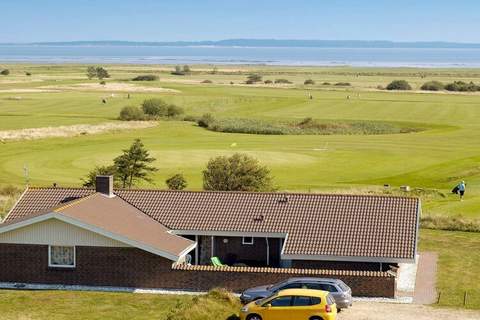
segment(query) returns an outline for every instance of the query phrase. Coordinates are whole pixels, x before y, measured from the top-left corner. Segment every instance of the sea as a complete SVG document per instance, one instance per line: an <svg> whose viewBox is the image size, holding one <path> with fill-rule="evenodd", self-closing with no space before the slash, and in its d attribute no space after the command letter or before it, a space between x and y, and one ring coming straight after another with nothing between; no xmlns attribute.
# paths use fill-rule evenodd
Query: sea
<svg viewBox="0 0 480 320"><path fill-rule="evenodd" d="M39 63L43 64L68 63L103 63L134 64L240 64L306 66L344 66L367 67L411 67L434 68L480 68L480 48L341 48L307 47L234 47L212 46L135 46L101 45L68 46L60 45L0 45L0 63Z"/></svg>

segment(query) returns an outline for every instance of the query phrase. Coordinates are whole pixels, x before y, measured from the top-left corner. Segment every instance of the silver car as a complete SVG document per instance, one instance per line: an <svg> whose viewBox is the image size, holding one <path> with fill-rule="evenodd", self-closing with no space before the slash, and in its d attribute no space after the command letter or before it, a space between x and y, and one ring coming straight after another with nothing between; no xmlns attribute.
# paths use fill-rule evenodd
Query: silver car
<svg viewBox="0 0 480 320"><path fill-rule="evenodd" d="M352 290L344 282L338 279L324 278L291 278L276 284L256 287L245 290L240 297L241 302L245 304L255 300L267 297L281 290L299 288L319 290L327 291L331 293L339 310L350 307L352 304Z"/></svg>

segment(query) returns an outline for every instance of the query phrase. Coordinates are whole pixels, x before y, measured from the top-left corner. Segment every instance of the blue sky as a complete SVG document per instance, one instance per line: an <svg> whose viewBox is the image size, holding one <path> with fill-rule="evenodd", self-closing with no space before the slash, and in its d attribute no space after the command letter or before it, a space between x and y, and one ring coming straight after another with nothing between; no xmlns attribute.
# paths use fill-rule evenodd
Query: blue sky
<svg viewBox="0 0 480 320"><path fill-rule="evenodd" d="M323 39L417 41L431 41L480 42L480 0L404 0L400 1L386 0L299 0L292 1L275 0L174 0L41 0L1 0L0 42L66 41L81 40L122 40L145 41L200 40L217 40L231 38Z"/></svg>

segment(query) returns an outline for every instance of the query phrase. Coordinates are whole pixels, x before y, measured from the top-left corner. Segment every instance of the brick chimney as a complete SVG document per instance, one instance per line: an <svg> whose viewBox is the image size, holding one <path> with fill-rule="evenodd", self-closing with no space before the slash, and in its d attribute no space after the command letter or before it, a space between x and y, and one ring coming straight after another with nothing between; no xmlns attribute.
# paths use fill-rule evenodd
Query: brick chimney
<svg viewBox="0 0 480 320"><path fill-rule="evenodd" d="M96 177L96 192L102 193L103 194L109 197L113 197L115 196L113 192L113 176L111 175L99 175L97 176Z"/></svg>

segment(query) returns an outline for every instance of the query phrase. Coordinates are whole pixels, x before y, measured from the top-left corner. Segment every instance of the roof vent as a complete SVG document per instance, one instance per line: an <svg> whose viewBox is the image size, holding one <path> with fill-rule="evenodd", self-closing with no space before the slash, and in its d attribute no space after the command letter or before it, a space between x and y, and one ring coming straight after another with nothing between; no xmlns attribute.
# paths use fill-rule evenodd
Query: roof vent
<svg viewBox="0 0 480 320"><path fill-rule="evenodd" d="M285 195L284 196L279 199L278 198L278 203L288 203L289 198L287 197L289 196Z"/></svg>
<svg viewBox="0 0 480 320"><path fill-rule="evenodd" d="M253 217L253 221L258 222L262 222L264 220L264 216L262 215L257 215Z"/></svg>
<svg viewBox="0 0 480 320"><path fill-rule="evenodd" d="M96 177L96 192L100 193L109 197L114 197L113 188L113 176L111 175L99 175L97 176Z"/></svg>

